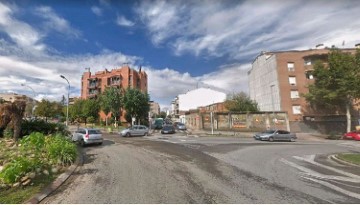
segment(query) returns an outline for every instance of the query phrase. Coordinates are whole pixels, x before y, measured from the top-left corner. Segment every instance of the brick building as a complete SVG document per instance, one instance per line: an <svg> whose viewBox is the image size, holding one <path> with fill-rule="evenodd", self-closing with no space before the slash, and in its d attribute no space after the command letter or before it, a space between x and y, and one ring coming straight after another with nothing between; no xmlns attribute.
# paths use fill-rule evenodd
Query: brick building
<svg viewBox="0 0 360 205"><path fill-rule="evenodd" d="M106 87L110 87L113 86L119 88L124 92L125 92L127 88L135 88L140 89L143 93L147 93L148 87L147 75L145 71L141 71L141 66L138 71L134 70L127 65L125 65L118 69L112 69L110 72L106 69L102 71L99 71L92 75L93 74L89 71L83 73L81 81L81 99L87 99L96 98L104 91ZM124 115L125 117L125 112L122 112L121 121L124 122L125 120ZM100 114L101 119L105 120L105 115L102 111ZM110 114L107 116L110 117Z"/></svg>
<svg viewBox="0 0 360 205"><path fill-rule="evenodd" d="M263 52L253 61L251 70L248 72L249 80L249 94L251 99L257 102L261 111L280 111L287 112L289 117L290 125L296 125L291 122L307 121L305 120L316 121L320 116L329 115L341 115L345 114L338 111L326 111L326 113L320 113L316 110L312 110L304 98L300 95L308 92L307 85L314 82L314 78L312 73L314 63L319 60L326 64L330 50L327 48L320 48L318 49L271 52ZM356 52L356 49L340 49L344 52L349 52L353 54ZM301 129L299 126L291 126L293 131L306 131Z"/></svg>

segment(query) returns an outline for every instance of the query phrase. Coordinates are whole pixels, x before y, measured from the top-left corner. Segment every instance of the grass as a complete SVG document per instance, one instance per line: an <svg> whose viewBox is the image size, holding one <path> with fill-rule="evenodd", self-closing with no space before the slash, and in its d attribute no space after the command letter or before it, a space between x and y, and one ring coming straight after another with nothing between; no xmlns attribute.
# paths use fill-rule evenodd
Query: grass
<svg viewBox="0 0 360 205"><path fill-rule="evenodd" d="M360 165L360 154L354 153L348 153L344 154L339 154L336 156L340 159L353 164Z"/></svg>
<svg viewBox="0 0 360 205"><path fill-rule="evenodd" d="M20 187L5 189L0 189L0 204L22 204L37 194L50 184L54 180L55 180L58 175L50 175L46 177L43 176L35 179L34 178L33 184L32 186Z"/></svg>

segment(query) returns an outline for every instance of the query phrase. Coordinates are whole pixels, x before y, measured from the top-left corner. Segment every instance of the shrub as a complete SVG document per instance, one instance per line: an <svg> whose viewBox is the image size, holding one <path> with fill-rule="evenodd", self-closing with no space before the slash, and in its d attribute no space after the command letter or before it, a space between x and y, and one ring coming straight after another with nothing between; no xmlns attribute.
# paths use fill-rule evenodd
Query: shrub
<svg viewBox="0 0 360 205"><path fill-rule="evenodd" d="M332 140L337 140L341 139L341 136L339 135L335 132L330 132L328 137L326 138Z"/></svg>
<svg viewBox="0 0 360 205"><path fill-rule="evenodd" d="M9 128L5 128L3 132L3 136L6 138L12 138L14 133L13 129Z"/></svg>
<svg viewBox="0 0 360 205"><path fill-rule="evenodd" d="M77 154L77 149L75 144L73 143L68 139L64 138L65 137L59 134L58 134L49 137L48 143L46 143L46 148L47 154L51 164L55 164L66 165L73 163L75 161Z"/></svg>
<svg viewBox="0 0 360 205"><path fill-rule="evenodd" d="M46 122L42 120L38 120L30 121L24 120L22 123L22 136L28 135L33 132L40 132L45 134L46 135L51 134L60 133L63 135L67 136L71 133L65 128L67 127L63 124L59 123L52 123Z"/></svg>
<svg viewBox="0 0 360 205"><path fill-rule="evenodd" d="M6 165L4 169L0 172L0 178L6 183L13 183L17 181L19 179L25 174L30 171L33 170L34 166L34 164L32 164L30 160L28 160L25 156L21 156L19 157L18 157Z"/></svg>

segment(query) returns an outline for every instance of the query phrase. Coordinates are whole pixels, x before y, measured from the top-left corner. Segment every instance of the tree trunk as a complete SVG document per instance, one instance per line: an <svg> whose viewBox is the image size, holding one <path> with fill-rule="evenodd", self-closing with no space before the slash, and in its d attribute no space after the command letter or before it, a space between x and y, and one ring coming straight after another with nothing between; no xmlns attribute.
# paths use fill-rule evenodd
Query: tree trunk
<svg viewBox="0 0 360 205"><path fill-rule="evenodd" d="M106 115L105 119L106 123L106 128L108 126L107 115Z"/></svg>
<svg viewBox="0 0 360 205"><path fill-rule="evenodd" d="M117 117L115 115L115 129L117 126Z"/></svg>
<svg viewBox="0 0 360 205"><path fill-rule="evenodd" d="M350 132L351 130L351 120L350 107L350 103L348 103L350 102L346 103L346 111L347 125L347 132Z"/></svg>

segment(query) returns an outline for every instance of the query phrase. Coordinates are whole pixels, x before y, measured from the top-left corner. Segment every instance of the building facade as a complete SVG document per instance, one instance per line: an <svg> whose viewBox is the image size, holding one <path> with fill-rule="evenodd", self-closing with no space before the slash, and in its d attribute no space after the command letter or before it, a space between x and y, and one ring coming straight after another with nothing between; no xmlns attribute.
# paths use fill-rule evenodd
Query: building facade
<svg viewBox="0 0 360 205"><path fill-rule="evenodd" d="M308 93L308 85L314 82L313 69L314 63L317 61L321 61L326 65L330 49L326 48L288 51L278 52L263 52L253 61L251 70L248 72L249 82L249 92L250 98L258 103L260 111L271 112L279 112L283 111L288 113L289 122L294 122L308 120L315 120L315 116L334 114L342 114L335 111L332 114L331 111L324 113L320 113L309 106L302 94ZM344 52L355 53L356 49L340 49Z"/></svg>
<svg viewBox="0 0 360 205"><path fill-rule="evenodd" d="M120 68L109 71L106 69L102 71L99 71L93 74L89 70L83 73L81 81L81 99L87 99L96 98L108 87L115 87L121 89L124 93L127 88L136 88L140 90L144 93L147 93L148 87L148 81L147 75L145 71L141 71L141 66L138 71L135 70L126 65ZM120 112L122 113L121 120L123 123L125 120L125 112ZM100 114L101 119L104 120L106 116L102 111ZM110 114L107 116L109 117L112 115Z"/></svg>
<svg viewBox="0 0 360 205"><path fill-rule="evenodd" d="M188 93L178 95L172 102L172 114L173 118L178 119L185 124L186 120L185 113L190 110L205 106L212 104L224 102L226 99L226 95L225 93L208 88L198 88L193 90L186 92Z"/></svg>
<svg viewBox="0 0 360 205"><path fill-rule="evenodd" d="M160 107L159 103L152 101L149 102L150 106L150 117L152 117L154 115L159 115L160 113Z"/></svg>

